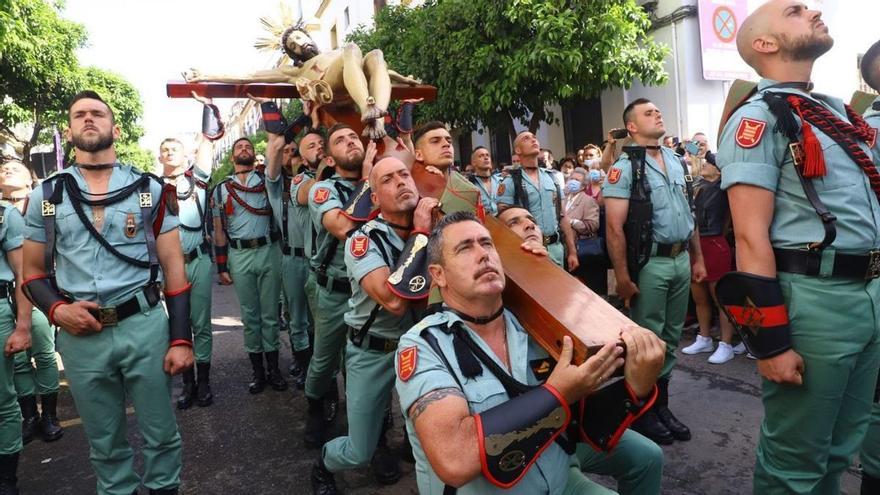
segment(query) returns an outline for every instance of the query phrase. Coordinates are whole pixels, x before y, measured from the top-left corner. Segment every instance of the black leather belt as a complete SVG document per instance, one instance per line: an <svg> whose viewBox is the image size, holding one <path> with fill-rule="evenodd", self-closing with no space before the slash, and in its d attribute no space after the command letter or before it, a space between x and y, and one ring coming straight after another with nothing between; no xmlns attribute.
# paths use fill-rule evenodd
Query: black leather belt
<svg viewBox="0 0 880 495"><path fill-rule="evenodd" d="M547 236L548 235L543 236L543 243L545 246L549 245L554 244L559 241L559 235L560 234L556 233L555 234Z"/></svg>
<svg viewBox="0 0 880 495"><path fill-rule="evenodd" d="M316 281L318 285L334 291L351 295L351 289L350 284L346 281L339 279L329 277L326 273L316 272Z"/></svg>
<svg viewBox="0 0 880 495"><path fill-rule="evenodd" d="M14 290L13 288L14 286L9 282L4 282L0 281L0 299L7 299L10 295L10 290Z"/></svg>
<svg viewBox="0 0 880 495"><path fill-rule="evenodd" d="M835 253L831 273L831 277L872 280L880 277L880 249L863 254L849 254ZM777 271L812 276L819 276L821 271L822 251L812 251L792 249L774 249Z"/></svg>
<svg viewBox="0 0 880 495"><path fill-rule="evenodd" d="M372 335L368 333L363 339L359 346L356 342L355 336L358 330L348 325L348 330L349 340L358 347L380 352L386 353L394 352L398 347L398 339L388 339Z"/></svg>
<svg viewBox="0 0 880 495"><path fill-rule="evenodd" d="M131 298L115 306L103 306L95 310L89 310L92 315L104 326L114 326L125 319L138 313L141 312L141 306L136 295ZM160 297L159 288L157 284L146 286L143 290L148 306L153 307L157 305L160 301Z"/></svg>
<svg viewBox="0 0 880 495"><path fill-rule="evenodd" d="M200 255L208 252L208 245L203 243L203 244L192 250L190 252L184 253L184 258L185 264L188 264L194 260Z"/></svg>
<svg viewBox="0 0 880 495"><path fill-rule="evenodd" d="M279 239L279 234L273 232L270 236L266 236L252 239L229 239L229 244L232 248L239 249L252 249L261 247L269 244Z"/></svg>
<svg viewBox="0 0 880 495"><path fill-rule="evenodd" d="M655 256L670 257L676 257L683 252L687 251L689 248L689 241L682 241L684 242L671 243L673 244L656 243L657 249Z"/></svg>
<svg viewBox="0 0 880 495"><path fill-rule="evenodd" d="M305 252L304 248L296 247L294 248L293 249L293 255L297 257L305 258Z"/></svg>
<svg viewBox="0 0 880 495"><path fill-rule="evenodd" d="M291 254L291 247L285 244L282 244L281 246L281 250L283 255L288 256Z"/></svg>

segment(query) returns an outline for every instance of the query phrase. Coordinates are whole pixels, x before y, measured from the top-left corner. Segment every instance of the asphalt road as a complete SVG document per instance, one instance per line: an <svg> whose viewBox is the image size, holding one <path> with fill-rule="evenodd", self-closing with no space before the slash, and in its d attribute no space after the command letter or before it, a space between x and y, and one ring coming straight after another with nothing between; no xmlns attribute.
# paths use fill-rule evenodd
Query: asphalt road
<svg viewBox="0 0 880 495"><path fill-rule="evenodd" d="M251 368L243 348L243 338L236 296L231 288L214 286L214 355L211 381L216 400L212 406L176 412L184 442L184 464L181 493L251 495L310 494L309 471L319 451L304 448L301 438L305 422L305 401L301 391L275 392L269 388L255 397L246 391ZM664 447L665 459L663 490L665 494L697 495L750 493L755 448L762 411L759 397L760 383L753 362L740 355L725 365L707 364L708 353L695 356L681 355L670 388L672 410L692 429L693 440ZM48 445L37 439L23 448L19 470L19 484L23 495L39 494L78 495L94 493L95 479L88 461L89 450L84 432L65 381L59 400L59 415L65 428L64 438ZM346 494L417 494L413 465L401 461L404 476L398 484L388 487L376 484L367 468L337 475L337 482ZM844 476L843 494L858 494L859 480L854 468ZM129 408L129 440L138 448L142 444L133 410ZM392 445L399 445L403 440L398 409ZM290 358L289 343L283 338L282 369L286 369ZM342 435L347 430L342 413L331 434ZM613 489L613 479L595 478ZM686 333L681 348L690 343L694 336ZM180 390L180 379L175 377L174 395ZM137 455L137 469L142 470L142 459Z"/></svg>

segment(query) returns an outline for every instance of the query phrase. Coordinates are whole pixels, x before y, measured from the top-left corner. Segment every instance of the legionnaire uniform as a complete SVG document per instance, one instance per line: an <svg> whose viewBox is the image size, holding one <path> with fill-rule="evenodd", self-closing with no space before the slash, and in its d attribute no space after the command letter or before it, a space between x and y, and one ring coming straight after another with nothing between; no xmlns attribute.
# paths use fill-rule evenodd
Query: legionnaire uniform
<svg viewBox="0 0 880 495"><path fill-rule="evenodd" d="M207 189L210 176L196 166L181 175L172 177L163 177L165 181L175 187L179 207L180 237L187 277L192 285L190 313L193 330L195 369L186 370L182 375L183 381L183 390L177 401L177 408L184 409L190 407L194 394L198 405L203 407L212 404L213 397L210 386L210 363L212 355L212 332L211 317L212 295L212 266L210 234L211 220Z"/></svg>
<svg viewBox="0 0 880 495"><path fill-rule="evenodd" d="M859 459L862 466L862 495L880 492L880 376L875 389L874 402L872 407L870 423L859 455ZM880 96L867 111L864 116L867 123L880 131ZM876 163L880 153L880 142L875 142L873 150Z"/></svg>
<svg viewBox="0 0 880 495"><path fill-rule="evenodd" d="M245 349L249 356L253 370L253 380L248 387L251 393L261 393L267 381L274 390L286 390L287 385L280 372L278 363L279 349L278 297L281 291L281 276L278 269L281 255L277 242L280 236L272 221L272 213L262 173L252 169L241 182L235 173L215 186L213 195L213 214L219 216L227 237L228 257L228 267L239 302L244 330ZM221 247L217 254L218 271L227 270Z"/></svg>
<svg viewBox="0 0 880 495"><path fill-rule="evenodd" d="M798 83L780 84L765 79L759 82L757 93L733 114L722 133L717 161L721 168L723 189L746 183L775 193L774 216L768 233L776 258L777 280L736 271L721 279L717 288L719 299L740 329L747 346L759 359L772 357L793 348L805 361L802 386L781 385L764 379L762 397L765 410L758 447L754 484L754 493L838 493L840 478L859 446L866 430L880 361L880 259L880 183L876 179L878 161L867 144L877 135L856 114L848 112L839 99L808 92ZM792 155L801 166L796 169Z"/></svg>
<svg viewBox="0 0 880 495"><path fill-rule="evenodd" d="M482 202L483 208L485 214L495 216L498 212L497 202L498 190L503 178L498 173L492 174L488 177L488 187L484 178L474 174L467 174L467 179L479 189L481 202Z"/></svg>
<svg viewBox="0 0 880 495"><path fill-rule="evenodd" d="M174 293L165 292L168 317L160 304L160 270L155 237L178 227L173 192L165 195L160 178L138 172L128 165L116 165L109 180L108 193L95 200L77 166L53 175L31 193L26 214L26 238L45 245L45 275L32 277L24 282L24 290L37 307L53 322L53 312L59 305L82 300L94 301L101 306L96 315L104 327L97 333L78 337L62 330L57 339L72 393L90 444L90 459L96 474L98 494L129 495L139 487L140 480L133 468L133 452L126 438L126 397L132 401L144 443L144 485L154 493L177 493L181 468L181 440L170 400L171 380L162 367L169 345L193 345L189 317L188 286ZM93 206L103 206L100 232L93 224Z"/></svg>
<svg viewBox="0 0 880 495"><path fill-rule="evenodd" d="M345 246L345 260L352 291L344 318L348 334L346 345L346 402L348 422L348 436L335 438L324 445L322 459L327 469L332 472L359 467L368 463L381 440L384 444L383 425L394 382L394 356L400 336L414 324L414 316L412 308L402 316L395 316L382 309L361 286L362 279L370 273L383 267L393 270L401 255L405 242L380 216L355 231L347 240ZM386 473L374 472L383 484L395 483L400 475L396 468Z"/></svg>
<svg viewBox="0 0 880 495"><path fill-rule="evenodd" d="M282 255L282 285L290 318L288 322L288 331L294 363L290 370L299 389L304 387L306 370L311 356L310 336L314 331L305 288L308 277L308 262L305 249L305 239L311 231L307 208L296 204L295 191L302 182L314 176L312 172L304 171L291 178L282 173L273 180L267 177L266 182L267 191L275 215L275 219L282 233L281 245Z"/></svg>
<svg viewBox="0 0 880 495"><path fill-rule="evenodd" d="M503 179L497 190L496 203L522 207L528 210L535 218L543 234L543 243L549 253L550 258L558 265L562 267L565 256L565 251L561 227L558 222L562 215L562 209L561 205L562 193L551 171L539 166L539 184L535 184L522 168L511 170L510 175Z"/></svg>
<svg viewBox="0 0 880 495"><path fill-rule="evenodd" d="M30 442L38 432L45 442L57 441L64 435L57 416L57 401L59 386L59 373L55 351L55 331L43 314L34 308L32 312L31 341L31 348L16 354L14 358L14 382L22 415L22 439L25 444ZM41 413L37 411L36 395L40 396Z"/></svg>
<svg viewBox="0 0 880 495"><path fill-rule="evenodd" d="M485 342L455 312L444 310L426 317L401 337L395 361L397 375L396 386L416 462L415 468L419 490L423 494L481 494L494 493L535 494L614 493L586 479L580 471L612 475L619 479L621 493L659 493L663 454L656 445L635 432L625 431L628 425L651 404L656 394L643 402L630 395L622 380L605 387L577 405L562 405L556 391L544 383L554 366L547 353L526 333L513 315L505 310L506 335L511 371L507 371ZM487 438L529 431L530 437L516 439L497 453L487 446L481 454L483 475L457 489L445 487L430 465L409 413L411 406L429 391L455 387L464 393L471 413L477 416L485 441L480 445L503 444ZM562 438L592 442L600 453L583 443L566 442ZM503 461L514 457L520 462L512 468ZM570 421L578 423L569 429Z"/></svg>
<svg viewBox="0 0 880 495"><path fill-rule="evenodd" d="M687 308L691 276L689 244L695 226L687 191L687 177L679 159L670 148L660 147L666 169L665 173L651 156L646 154L646 176L653 208L652 220L653 224L651 257L639 272L637 283L640 292L632 301L630 315L634 322L658 335L666 344L665 362L658 379L659 395L655 408L636 427L656 441L669 444L674 439L661 428L654 433L652 426L661 426L654 421L656 414L675 439L690 440L689 429L668 413L668 383L677 360L676 352L680 339ZM627 153L623 153L610 169L602 188L604 198L630 199L633 180L632 163Z"/></svg>
<svg viewBox="0 0 880 495"><path fill-rule="evenodd" d="M10 493L16 493L18 458L23 445L22 440L21 417L14 384L14 358L4 355L0 356L3 365L0 369L0 487ZM0 244L3 254L0 258L0 295L5 294L0 300L0 341L4 344L15 329L16 316L14 306L9 302L14 300L14 286L15 276L7 258L10 251L22 248L25 222L16 208L7 204L0 204Z"/></svg>
<svg viewBox="0 0 880 495"><path fill-rule="evenodd" d="M336 375L339 368L348 328L343 316L348 309L348 301L351 296L351 287L344 259L345 244L326 230L321 222L324 214L335 209L342 209L359 184L335 174L328 179L315 183L309 193L309 210L313 231L312 247L314 253L310 259L311 276L314 281L315 303L313 311L315 331L313 352L306 378L305 392L309 405L305 437L306 444L310 446L321 446L324 441L324 398L330 399L337 394Z"/></svg>

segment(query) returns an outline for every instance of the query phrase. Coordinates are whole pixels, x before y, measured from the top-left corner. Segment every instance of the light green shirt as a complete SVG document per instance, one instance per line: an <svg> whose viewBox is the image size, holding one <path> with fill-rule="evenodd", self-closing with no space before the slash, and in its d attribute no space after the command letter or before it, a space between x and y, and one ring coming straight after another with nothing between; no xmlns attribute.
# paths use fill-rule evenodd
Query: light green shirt
<svg viewBox="0 0 880 495"><path fill-rule="evenodd" d="M826 107L840 119L848 121L843 103L839 99L815 93L809 95L794 88L767 88L776 82L764 79L759 82L757 94L753 96L731 116L722 133L717 161L722 173L722 187L726 189L739 184L753 185L775 193L774 214L770 229L770 242L776 248L801 249L824 238L824 231L821 220L807 199L794 167L787 137L773 130L777 120L761 97L764 91L795 93L808 97ZM816 127L812 126L823 150L828 175L811 180L822 202L838 218L835 223L837 235L830 248L844 252L861 253L880 247L880 206L864 172L843 150L838 144ZM738 143L736 137L744 118L749 125L759 122L765 125L758 141L745 147ZM870 155L871 151L866 144L861 143L862 149Z"/></svg>
<svg viewBox="0 0 880 495"><path fill-rule="evenodd" d="M522 184L523 190L528 198L528 210L535 218L544 236L552 236L559 231L557 212L557 199L560 192L552 172L539 166L538 171L539 183L535 184L524 170L522 174L523 179ZM515 201L515 190L513 177L509 175L500 183L496 199L497 204L505 204L511 206L525 207L522 201Z"/></svg>
<svg viewBox="0 0 880 495"><path fill-rule="evenodd" d="M191 194L184 199L178 199L179 212L178 216L180 224L179 234L183 252L187 253L195 249L205 241L203 233L203 224L209 207L206 201L206 189L198 185L197 180L207 184L210 178L207 174L197 167L192 167L192 177L181 175L171 184L175 186L179 197L191 190Z"/></svg>
<svg viewBox="0 0 880 495"><path fill-rule="evenodd" d="M653 240L659 243L670 244L687 240L691 237L694 229L694 220L688 202L684 170L678 156L668 147L660 147L666 170L665 174L659 164L650 156L646 154L646 175L651 190L650 195L653 207ZM603 198L630 199L633 177L632 164L627 154L623 152L610 170L602 186Z"/></svg>
<svg viewBox="0 0 880 495"><path fill-rule="evenodd" d="M263 176L256 171L252 171L245 176L244 182L239 181L238 177L234 174L216 186L212 198L212 211L214 215L221 218L221 209L226 209L229 204L232 208L232 213L226 215L227 223L226 227L228 236L233 239L252 239L270 236L272 221L272 215L262 215L254 214L229 195L226 185L226 181L235 181L239 184L252 188L263 184ZM271 206L269 200L267 192L247 192L236 190L238 197L252 208L263 209Z"/></svg>
<svg viewBox="0 0 880 495"><path fill-rule="evenodd" d="M24 219L18 210L10 204L3 202L0 206L2 210L2 222L0 222L0 248L2 248L4 256L0 256L0 281L7 282L15 282L15 274L11 268L7 257L9 252L22 247L24 236Z"/></svg>
<svg viewBox="0 0 880 495"><path fill-rule="evenodd" d="M309 210L312 222L317 232L315 253L310 260L311 267L317 269L324 260L325 254L333 242L334 237L323 226L322 219L324 214L335 209L342 209L346 202L347 198L356 188L357 181L348 180L334 174L330 179L318 182L311 188L309 198ZM327 268L327 274L336 279L347 278L346 267L344 259L344 254L345 245L344 241L338 241L336 245L335 251ZM341 197L339 188L347 192L345 198Z"/></svg>

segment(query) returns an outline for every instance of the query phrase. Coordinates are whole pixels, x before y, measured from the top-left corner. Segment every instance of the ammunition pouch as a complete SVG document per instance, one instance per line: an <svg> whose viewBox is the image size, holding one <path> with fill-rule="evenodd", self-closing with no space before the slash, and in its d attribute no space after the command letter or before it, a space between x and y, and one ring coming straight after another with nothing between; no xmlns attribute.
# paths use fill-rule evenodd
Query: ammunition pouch
<svg viewBox="0 0 880 495"><path fill-rule="evenodd" d="M398 259L397 263L392 269L386 283L390 290L399 297L410 300L423 299L429 295L431 286L431 279L427 267L427 247L429 234L421 231L413 231L407 241Z"/></svg>
<svg viewBox="0 0 880 495"><path fill-rule="evenodd" d="M475 416L477 428L482 471L487 480L493 484L502 488L510 488L520 480L543 452L568 426L571 414L569 406L554 388L545 384L520 395Z"/></svg>
<svg viewBox="0 0 880 495"><path fill-rule="evenodd" d="M54 278L44 275L30 278L23 283L22 288L24 293L35 306L46 315L50 323L55 324L53 317L53 312L59 305L72 303L73 299L61 292L57 287Z"/></svg>
<svg viewBox="0 0 880 495"><path fill-rule="evenodd" d="M761 276L743 272L730 272L719 280L716 287L717 298L723 310L738 332L749 351L758 359L769 359L792 348L789 321L787 311L778 279Z"/></svg>
<svg viewBox="0 0 880 495"><path fill-rule="evenodd" d="M652 406L656 399L658 392L656 385L648 399L640 400L634 395L624 380L621 379L599 390L580 401L576 406L574 426L578 438L598 451L609 452L614 448L625 431L630 425Z"/></svg>
<svg viewBox="0 0 880 495"><path fill-rule="evenodd" d="M260 105L264 126L267 133L279 135L284 134L287 127L287 122L275 102L270 101L261 103Z"/></svg>
<svg viewBox="0 0 880 495"><path fill-rule="evenodd" d="M169 340L171 346L182 345L192 346L192 335L190 315L190 295L192 284L188 283L186 286L175 291L165 291L165 298L166 306L169 317Z"/></svg>
<svg viewBox="0 0 880 495"><path fill-rule="evenodd" d="M225 133L225 127L221 119L220 112L217 106L212 104L207 104L203 106L202 127L202 132L205 138L211 141L215 141L221 138Z"/></svg>

